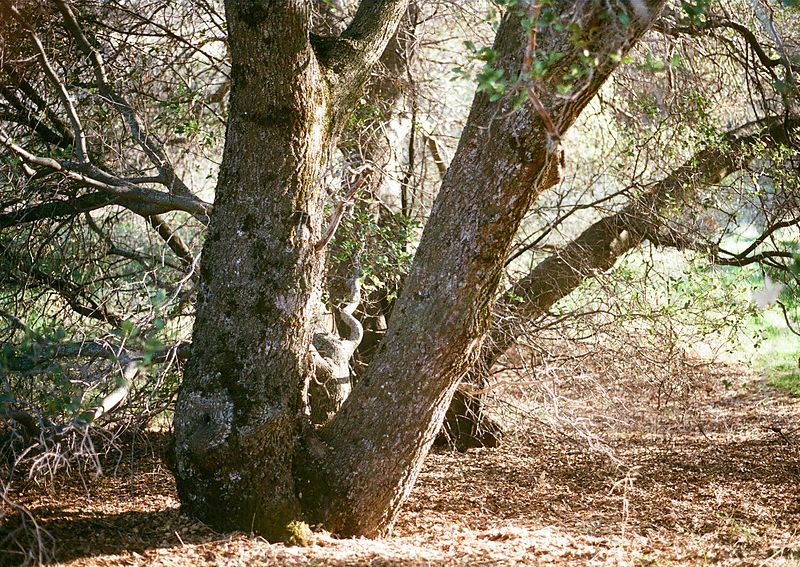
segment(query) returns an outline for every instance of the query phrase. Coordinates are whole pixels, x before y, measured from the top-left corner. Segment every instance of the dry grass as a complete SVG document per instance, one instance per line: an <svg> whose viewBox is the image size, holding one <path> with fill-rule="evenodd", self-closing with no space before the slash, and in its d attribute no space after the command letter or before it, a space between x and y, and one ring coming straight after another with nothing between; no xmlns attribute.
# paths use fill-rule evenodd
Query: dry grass
<svg viewBox="0 0 800 567"><path fill-rule="evenodd" d="M499 450L473 450L465 454L433 452L390 538L337 540L321 532L309 548L287 547L244 534L220 535L179 512L172 479L158 457L163 440L153 437L128 448L115 476L105 476L85 486L79 478L64 479L50 490L33 484L17 487L16 497L57 540L55 561L69 565L444 565L605 564L666 565L701 564L800 565L800 404L737 367L715 367L692 379L672 410L644 395L647 390L632 377L628 383L606 384L606 399L634 410L621 428L608 427L602 434L608 453L586 450L588 445L569 441L538 421L522 424ZM588 386L575 379L558 385L564 400L573 400L572 417L582 406L589 421L597 407L577 401ZM722 376L732 383L723 388Z"/></svg>

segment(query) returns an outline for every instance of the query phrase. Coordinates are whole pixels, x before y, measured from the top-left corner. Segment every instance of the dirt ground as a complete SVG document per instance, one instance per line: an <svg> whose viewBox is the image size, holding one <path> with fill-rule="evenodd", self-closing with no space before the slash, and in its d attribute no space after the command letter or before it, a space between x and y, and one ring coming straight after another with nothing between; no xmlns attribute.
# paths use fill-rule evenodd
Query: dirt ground
<svg viewBox="0 0 800 567"><path fill-rule="evenodd" d="M247 534L219 534L180 513L173 480L158 456L164 440L154 435L106 463L106 475L95 481L74 474L49 491L29 481L13 496L31 511L55 541L54 562L70 565L449 565L605 564L660 565L800 565L800 401L765 385L764 381L737 368L727 368L726 387L717 372L704 378L702 387L689 390L678 413L662 406L655 414L643 400L638 408L635 384L621 389L628 397L623 403L639 418L605 437L607 452L590 450L589 444L546 433L535 420L510 433L501 449L480 449L461 454L436 449L430 456L391 536L380 540L359 539L339 540L318 532L309 548L274 545Z"/></svg>

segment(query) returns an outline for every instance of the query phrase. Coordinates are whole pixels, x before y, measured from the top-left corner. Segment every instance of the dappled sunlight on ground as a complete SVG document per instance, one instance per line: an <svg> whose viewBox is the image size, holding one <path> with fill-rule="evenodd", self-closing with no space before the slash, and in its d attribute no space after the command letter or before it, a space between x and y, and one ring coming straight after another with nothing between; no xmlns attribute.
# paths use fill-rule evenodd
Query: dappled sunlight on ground
<svg viewBox="0 0 800 567"><path fill-rule="evenodd" d="M438 450L432 453L391 536L380 540L358 539L338 540L325 533L318 533L308 548L274 545L243 534L221 535L180 514L171 477L158 458L163 439L139 444L117 461L117 476L106 476L84 487L76 474L49 492L29 482L19 496L57 541L56 560L71 565L157 564L162 565L230 564L253 565L349 565L700 564L797 564L800 560L800 403L752 376L740 375L726 389L717 380L686 400L689 409L678 417L661 416L656 429L648 418L646 428L621 431L609 442L616 459L524 427L510 434L501 450L474 450L461 454Z"/></svg>

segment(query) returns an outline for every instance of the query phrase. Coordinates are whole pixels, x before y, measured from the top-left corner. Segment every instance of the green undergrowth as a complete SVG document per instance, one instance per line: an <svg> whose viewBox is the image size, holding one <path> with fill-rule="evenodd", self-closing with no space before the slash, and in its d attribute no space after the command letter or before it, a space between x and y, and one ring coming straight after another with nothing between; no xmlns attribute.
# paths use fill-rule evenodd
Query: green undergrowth
<svg viewBox="0 0 800 567"><path fill-rule="evenodd" d="M756 320L751 322L756 339L752 345L745 349L744 355L748 355L752 367L763 375L770 385L783 389L795 396L800 396L800 337L790 331L785 322L779 307L772 307Z"/></svg>
<svg viewBox="0 0 800 567"><path fill-rule="evenodd" d="M640 331L641 340L648 340L650 334L660 334L661 339L671 336L675 346L710 356L719 360L743 363L765 378L769 385L785 390L794 396L800 396L800 337L793 330L800 332L800 289L791 275L769 270L765 273L756 265L741 267L712 266L702 254L685 253L651 247L644 247L629 254L616 265L613 276L603 280L590 280L558 305L565 312L576 309L576 305L592 305L609 292L616 302L602 307L610 311L617 309L618 321ZM726 248L736 251L744 249L753 242L752 238L741 237L725 243ZM769 292L776 289L778 282L786 284L779 294ZM800 260L796 260L791 270L800 272ZM769 301L769 307L758 304Z"/></svg>
<svg viewBox="0 0 800 567"><path fill-rule="evenodd" d="M769 385L782 389L795 396L800 396L800 337L795 331L800 332L800 290L790 275L767 269L766 274L773 282L766 282L764 271L754 265L742 268L722 268L718 273L722 274L721 285L726 288L738 282L735 296L739 297L739 306L733 310L740 312L741 322L737 330L739 339L729 352L735 360L746 364L766 379ZM766 308L755 305L754 296L764 293L765 289L781 281L786 284L778 296ZM752 244L753 238L743 235L736 239L729 239L725 244L726 248L738 251ZM783 243L786 249L797 248L797 235L793 233L789 242ZM800 269L800 262L797 257L789 269L796 274ZM749 308L743 309L746 303Z"/></svg>

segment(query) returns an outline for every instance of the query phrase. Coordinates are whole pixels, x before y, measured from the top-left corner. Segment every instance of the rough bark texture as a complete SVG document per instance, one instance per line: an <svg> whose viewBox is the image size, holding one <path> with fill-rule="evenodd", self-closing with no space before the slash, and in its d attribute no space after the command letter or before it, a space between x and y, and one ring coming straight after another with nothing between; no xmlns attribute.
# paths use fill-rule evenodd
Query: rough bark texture
<svg viewBox="0 0 800 567"><path fill-rule="evenodd" d="M304 507L319 512L315 518L339 534L377 535L387 531L410 490L439 427L459 380L470 366L489 323L490 310L510 244L520 222L536 195L557 180L557 167L538 113L528 106L514 113L511 101L490 102L484 94L477 95L458 149L434 206L402 296L394 310L389 332L365 377L329 425L320 432L323 442L309 447L299 474ZM559 98L552 91L570 65L579 61L584 49L605 53L626 50L654 19L664 2L655 0L628 6L632 24L624 29L607 23L610 17L593 3L554 2L557 13L581 8L575 19L585 24L585 44L578 48L566 34L549 27L540 33L540 47L565 54L541 86L540 99L563 131L569 127L615 66L610 56L604 56L569 99ZM512 12L502 21L494 47L508 76L520 68L528 38L517 15Z"/></svg>
<svg viewBox="0 0 800 567"><path fill-rule="evenodd" d="M328 90L307 39L309 14L303 1L264 4L228 1L226 9L232 60L232 89L226 143L211 223L203 253L201 284L193 342L193 354L187 366L176 410L175 426L178 491L183 505L193 514L223 530L250 528L269 537L279 538L284 527L300 513L292 476L292 462L300 407L299 386L312 370L308 354L311 332L304 321L310 318L312 293L319 276L319 262L315 260L314 238L320 231L322 199L312 190L328 138Z"/></svg>
<svg viewBox="0 0 800 567"><path fill-rule="evenodd" d="M515 317L501 317L498 324L493 325L481 355L483 368L491 368L513 343L516 337L512 325L513 318L531 319L544 315L556 302L570 293L587 279L610 269L621 256L640 245L646 239L660 242L670 230L663 216L670 209L680 210L701 188L718 183L733 172L742 168L766 148L791 144L790 132L797 128L797 121L780 118L762 120L731 131L716 145L699 151L690 160L653 186L637 200L616 213L600 219L556 253L542 261L510 288L504 297L499 303L497 308ZM667 234L667 240L674 239Z"/></svg>
<svg viewBox="0 0 800 567"><path fill-rule="evenodd" d="M315 184L343 103L360 90L366 75L395 29L407 3L401 0L365 0L343 36L326 42L325 69L310 45L310 5L300 0L280 2L228 0L226 10L232 65L231 103L226 142L212 218L203 255L200 289L191 360L187 366L175 413L175 470L180 501L188 511L220 530L252 530L272 539L283 539L287 523L301 515L293 479L293 460L301 423L301 392L312 371L310 321L319 288L322 261L314 246L321 233L323 194Z"/></svg>

